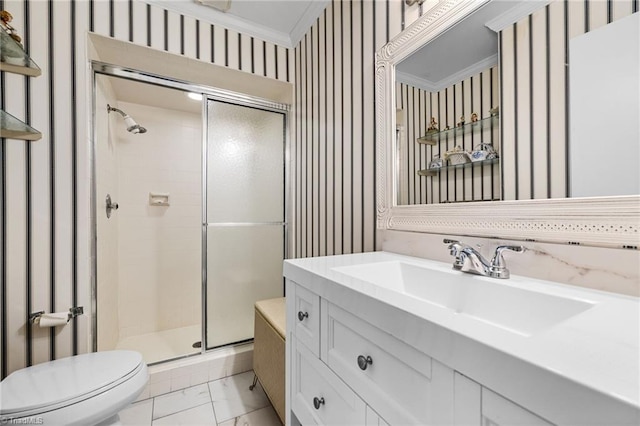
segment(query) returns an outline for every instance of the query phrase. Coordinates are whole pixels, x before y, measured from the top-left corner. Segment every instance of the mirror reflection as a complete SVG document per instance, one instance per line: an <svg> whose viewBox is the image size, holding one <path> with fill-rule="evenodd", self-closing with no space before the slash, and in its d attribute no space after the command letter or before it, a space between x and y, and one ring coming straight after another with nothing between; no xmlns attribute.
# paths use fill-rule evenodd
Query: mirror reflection
<svg viewBox="0 0 640 426"><path fill-rule="evenodd" d="M620 109L611 108L611 98L618 98L624 93L638 93L638 36L629 33L639 24L626 25L627 31L617 30L627 20L639 21L630 2L591 2L589 7L582 2L538 2L538 8L531 14L524 14L513 24L503 19L529 1L494 1L487 3L463 20L396 65L395 105L396 111L396 160L395 181L398 204L434 204L482 201L543 199L579 196L632 195L640 193L637 185L620 185L620 182L640 182L639 168L638 97L627 96L623 102L614 102ZM604 50L620 46L624 51L614 55L635 63L636 67L601 65L594 76L584 77L580 69L595 69L587 61L574 59L577 44L588 52L598 35L608 32L607 37L597 37ZM619 167L613 159L607 167L594 170L594 161L602 162L603 154L622 141L627 142L624 167ZM602 90L586 90L584 85L579 89L584 101L578 102L568 88L573 87L576 73ZM577 113L569 108L570 100L578 105L591 105L590 111ZM595 134L604 128L606 133L589 142L584 134ZM636 84L636 90L623 90L630 85ZM614 133L607 123L616 123ZM564 67L571 57L572 67ZM632 50L628 43L636 43Z"/></svg>

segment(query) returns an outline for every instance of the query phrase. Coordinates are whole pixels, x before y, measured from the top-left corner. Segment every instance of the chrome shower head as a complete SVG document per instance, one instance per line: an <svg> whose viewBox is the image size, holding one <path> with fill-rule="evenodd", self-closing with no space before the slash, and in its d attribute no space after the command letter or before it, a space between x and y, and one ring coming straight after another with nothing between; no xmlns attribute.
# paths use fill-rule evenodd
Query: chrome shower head
<svg viewBox="0 0 640 426"><path fill-rule="evenodd" d="M143 127L136 123L134 119L125 113L121 110L117 108L111 107L108 103L107 108L108 112L115 111L122 115L123 118L127 127L127 131L128 131L134 134L139 134L146 133L147 129Z"/></svg>

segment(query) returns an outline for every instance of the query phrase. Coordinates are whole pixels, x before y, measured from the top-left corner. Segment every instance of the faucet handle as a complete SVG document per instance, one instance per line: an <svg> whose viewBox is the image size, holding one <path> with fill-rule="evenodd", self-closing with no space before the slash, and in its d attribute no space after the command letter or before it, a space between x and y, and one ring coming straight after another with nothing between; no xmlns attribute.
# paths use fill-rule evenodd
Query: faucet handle
<svg viewBox="0 0 640 426"><path fill-rule="evenodd" d="M459 270L461 269L463 263L460 254L461 250L466 246L461 242L456 240L448 239L444 239L442 243L448 244L448 248L450 252L450 255L455 257L455 260L453 266L454 269Z"/></svg>
<svg viewBox="0 0 640 426"><path fill-rule="evenodd" d="M520 253L525 251L525 247L521 246L502 245L497 247L494 256L491 261L491 272L494 277L503 278L509 278L509 271L506 267L506 264L502 254L506 250L508 250Z"/></svg>

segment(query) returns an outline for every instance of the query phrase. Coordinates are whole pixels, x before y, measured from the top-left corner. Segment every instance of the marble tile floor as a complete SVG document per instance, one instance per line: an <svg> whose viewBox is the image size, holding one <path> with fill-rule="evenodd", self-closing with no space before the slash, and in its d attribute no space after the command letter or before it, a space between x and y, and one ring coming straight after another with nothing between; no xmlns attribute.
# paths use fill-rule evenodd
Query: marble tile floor
<svg viewBox="0 0 640 426"><path fill-rule="evenodd" d="M119 413L121 425L142 425L146 426L167 425L201 425L224 426L283 426L259 383L252 392L249 387L253 380L253 371L246 372L140 401L134 403Z"/></svg>

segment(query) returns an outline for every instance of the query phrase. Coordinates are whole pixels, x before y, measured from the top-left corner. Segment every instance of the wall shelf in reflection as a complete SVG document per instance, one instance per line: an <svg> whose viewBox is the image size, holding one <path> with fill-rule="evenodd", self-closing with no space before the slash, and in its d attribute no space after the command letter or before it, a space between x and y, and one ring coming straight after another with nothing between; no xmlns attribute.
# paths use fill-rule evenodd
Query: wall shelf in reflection
<svg viewBox="0 0 640 426"><path fill-rule="evenodd" d="M34 141L41 139L42 135L40 132L3 110L0 110L0 138L19 139L21 140Z"/></svg>
<svg viewBox="0 0 640 426"><path fill-rule="evenodd" d="M483 165L490 165L495 164L499 162L499 158L494 158L492 159L479 161L460 164L454 165L450 165L439 168L428 169L418 170L417 173L420 176L436 176L443 171L473 167Z"/></svg>
<svg viewBox="0 0 640 426"><path fill-rule="evenodd" d="M37 64L25 53L21 45L8 35L4 28L0 27L0 71L3 71L36 77L41 75L41 71Z"/></svg>
<svg viewBox="0 0 640 426"><path fill-rule="evenodd" d="M451 139L464 134L491 129L498 125L499 121L499 115L494 115L474 122L470 122L458 127L446 130L435 132L430 132L419 138L417 138L417 142L421 144L434 145L439 142L444 140Z"/></svg>

